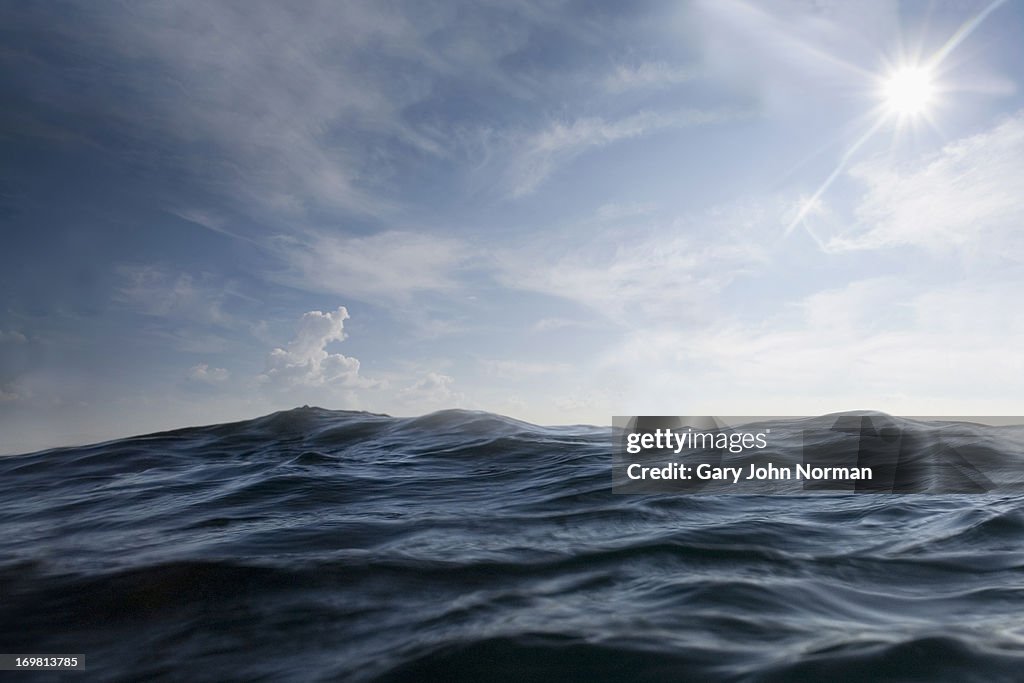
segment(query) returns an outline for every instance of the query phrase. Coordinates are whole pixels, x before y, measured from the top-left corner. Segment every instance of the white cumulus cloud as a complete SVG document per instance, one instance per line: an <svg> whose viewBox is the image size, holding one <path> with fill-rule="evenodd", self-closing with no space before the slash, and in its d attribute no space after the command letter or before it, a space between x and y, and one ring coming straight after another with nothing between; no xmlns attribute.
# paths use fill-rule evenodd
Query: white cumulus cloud
<svg viewBox="0 0 1024 683"><path fill-rule="evenodd" d="M345 340L344 322L349 316L347 309L343 306L330 312L310 311L302 316L294 338L286 346L273 349L267 359L267 369L260 379L285 387L315 387L329 385L352 387L368 385L366 381L359 377L360 363L358 359L338 353L329 353L325 348L329 343Z"/></svg>

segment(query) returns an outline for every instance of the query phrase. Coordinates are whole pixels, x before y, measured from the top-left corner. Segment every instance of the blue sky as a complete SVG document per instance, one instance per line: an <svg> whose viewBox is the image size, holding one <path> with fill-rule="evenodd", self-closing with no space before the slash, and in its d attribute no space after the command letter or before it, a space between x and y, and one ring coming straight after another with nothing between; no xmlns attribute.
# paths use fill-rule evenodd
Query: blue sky
<svg viewBox="0 0 1024 683"><path fill-rule="evenodd" d="M685 3L552 2L140 3L9 3L0 8L0 452L17 452L200 423L239 419L304 404L406 415L453 407L490 410L539 423L609 423L612 414L811 414L874 408L897 414L1021 414L1023 317L1020 313L1024 170L1024 6L969 2L715 2ZM934 96L917 116L893 114L880 92L888 75L908 65L929 64Z"/></svg>

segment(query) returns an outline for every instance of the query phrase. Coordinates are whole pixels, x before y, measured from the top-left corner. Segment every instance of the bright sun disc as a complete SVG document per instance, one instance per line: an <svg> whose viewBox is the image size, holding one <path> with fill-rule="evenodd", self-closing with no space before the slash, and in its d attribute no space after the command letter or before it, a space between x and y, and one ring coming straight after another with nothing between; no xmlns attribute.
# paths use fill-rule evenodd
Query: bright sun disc
<svg viewBox="0 0 1024 683"><path fill-rule="evenodd" d="M913 116L923 114L934 99L935 87L930 70L917 66L908 66L898 69L890 74L883 84L882 91L882 98L889 111L895 114L903 116Z"/></svg>

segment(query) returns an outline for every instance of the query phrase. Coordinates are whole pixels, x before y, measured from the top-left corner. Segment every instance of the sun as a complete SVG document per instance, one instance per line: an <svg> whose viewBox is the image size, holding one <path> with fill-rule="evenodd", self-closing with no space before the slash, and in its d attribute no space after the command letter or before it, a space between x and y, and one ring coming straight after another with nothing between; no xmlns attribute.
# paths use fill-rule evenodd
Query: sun
<svg viewBox="0 0 1024 683"><path fill-rule="evenodd" d="M902 117L914 117L926 114L935 100L936 88L931 70L921 66L904 66L894 70L883 80L880 94L885 108L889 113Z"/></svg>

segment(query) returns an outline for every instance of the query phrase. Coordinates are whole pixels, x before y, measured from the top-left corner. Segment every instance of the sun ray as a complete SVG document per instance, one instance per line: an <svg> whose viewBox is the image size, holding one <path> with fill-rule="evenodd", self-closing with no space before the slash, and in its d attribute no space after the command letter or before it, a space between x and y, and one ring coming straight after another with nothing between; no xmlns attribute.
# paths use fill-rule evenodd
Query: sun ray
<svg viewBox="0 0 1024 683"><path fill-rule="evenodd" d="M886 120L879 116L873 125L856 141L845 151L838 164L817 190L802 205L793 221L786 227L785 235L790 234L795 227L800 224L844 169L851 158L881 127Z"/></svg>
<svg viewBox="0 0 1024 683"><path fill-rule="evenodd" d="M995 0L984 9L977 15L963 24L928 61L928 67L933 69L943 62L950 53L961 43L994 11L1006 2L1006 0Z"/></svg>
<svg viewBox="0 0 1024 683"><path fill-rule="evenodd" d="M913 60L893 67L880 83L880 96L882 104L875 120L865 132L846 149L836 166L812 195L801 204L796 216L785 228L784 235L788 236L797 226L803 224L804 230L820 245L820 241L804 222L808 215L846 167L851 159L885 124L893 119L899 124L911 119L923 117L930 122L929 110L936 99L939 89L934 78L939 66L988 16L1007 1L995 0L980 12L960 26L946 42L926 61Z"/></svg>

